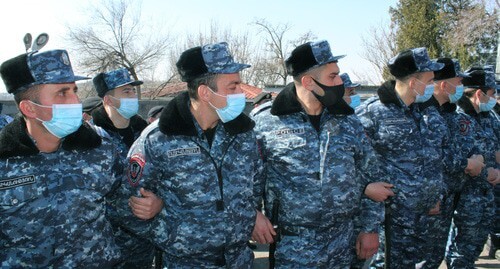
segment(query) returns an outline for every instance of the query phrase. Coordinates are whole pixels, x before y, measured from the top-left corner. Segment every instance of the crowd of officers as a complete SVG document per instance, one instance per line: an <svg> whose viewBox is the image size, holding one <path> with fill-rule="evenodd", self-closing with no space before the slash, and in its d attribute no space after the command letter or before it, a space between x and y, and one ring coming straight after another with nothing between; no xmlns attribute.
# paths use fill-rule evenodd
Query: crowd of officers
<svg viewBox="0 0 500 269"><path fill-rule="evenodd" d="M271 245L271 265L277 268L360 268L369 263L372 268L438 268L444 259L449 268L472 268L496 222L494 187L500 180L500 118L493 109L496 105L494 73L488 67L474 66L463 73L457 60L446 58L430 60L425 47L404 50L389 61L387 67L395 79L384 83L373 97L362 103L348 75L340 73L339 60L345 56L334 56L327 40L304 43L295 48L286 61L287 73L294 78L273 100L259 105L248 115L242 113L246 103L239 72L251 65L234 62L226 42L194 47L182 52L176 64L180 77L188 87L165 106L152 108L146 121L137 115L139 106L135 88L143 81L132 80L127 69L111 70L91 78L98 97L80 103L75 82L89 78L75 75L66 50L28 52L3 62L0 73L8 93L13 94L20 113L0 130L0 198L1 206L0 263L2 268L151 268L153 264L158 268L252 268L253 256L248 240Z"/></svg>

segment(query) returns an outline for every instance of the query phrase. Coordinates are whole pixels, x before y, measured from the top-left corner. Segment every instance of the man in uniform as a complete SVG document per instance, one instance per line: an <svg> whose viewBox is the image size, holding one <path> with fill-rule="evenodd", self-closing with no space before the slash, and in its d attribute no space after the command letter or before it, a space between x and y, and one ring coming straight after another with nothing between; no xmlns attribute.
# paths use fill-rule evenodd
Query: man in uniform
<svg viewBox="0 0 500 269"><path fill-rule="evenodd" d="M278 226L281 233L281 241L277 242L275 256L276 266L286 268L348 268L353 257L351 252L354 239L352 219L361 206L361 199L365 186L382 174L375 155L364 133L362 125L353 114L354 110L344 101L344 87L340 77L337 61L344 56L333 56L327 41L317 41L303 44L294 49L290 57L286 60L287 72L293 76L294 82L289 84L280 92L271 105L270 109L263 105L254 115L259 146L266 168L266 211ZM357 242L358 255L365 260L376 252L378 245L377 229L383 211L380 204L374 203L364 211L362 223L364 224ZM388 196L390 190L383 188Z"/></svg>
<svg viewBox="0 0 500 269"><path fill-rule="evenodd" d="M52 50L44 52L32 52L20 55L4 62L0 68L0 73L8 92L13 94L21 114L0 132L0 165L2 169L0 181L1 216L2 228L0 235L0 263L2 268L22 267L51 268L109 268L117 262L120 256L119 249L115 244L111 227L105 215L105 197L110 191L113 185L115 171L120 171L117 153L112 143L98 135L91 126L82 123L82 106L78 99L76 81L88 78L74 75L66 50Z"/></svg>
<svg viewBox="0 0 500 269"><path fill-rule="evenodd" d="M374 148L390 177L390 181L397 189L396 195L391 199L391 214L386 217L392 225L384 228L391 233L385 233L386 248L390 252L390 256L385 258L391 261L390 268L414 268L418 264L425 260L425 230L420 228L426 226L426 216L436 210L439 203L440 195L444 189L442 178L437 175L433 165L441 162L439 140L429 139L426 134L430 132L429 125L423 118L415 102L429 99L434 90L427 85L432 84L434 76L433 72L441 69L444 65L430 60L426 48L416 48L403 51L389 61L388 66L391 73L396 79L384 83L377 91L378 96L373 97L364 102L356 111ZM374 263L383 262L384 249L380 249Z"/></svg>
<svg viewBox="0 0 500 269"><path fill-rule="evenodd" d="M272 228L271 224L258 209L263 186L260 182L262 166L258 153L252 120L242 113L245 105L245 98L240 86L241 82L239 72L250 66L234 62L226 42L190 48L182 53L176 65L182 80L187 82L188 90L175 97L165 108L159 120L154 122L147 127L130 150L128 158L128 171L120 190L125 201L120 204L128 228L153 241L164 252L163 265L168 268L252 268L253 253L247 244L256 222ZM158 216L149 221L138 221L131 217L126 198L137 195L140 188L150 189L163 199L165 206Z"/></svg>
<svg viewBox="0 0 500 269"><path fill-rule="evenodd" d="M424 120L429 126L429 131L425 134L428 140L435 140L441 144L440 158L443 162L434 164L432 168L437 169L435 174L442 174L445 186L439 206L439 210L434 214L426 216L428 227L426 232L428 237L426 249L425 268L438 268L442 262L445 252L454 208L453 201L459 196L464 183L467 179L467 175L478 176L484 166L483 159L474 146L473 136L466 130L461 130L460 123L469 120L465 115L457 113L455 103L462 97L463 89L461 82L462 78L468 76L460 71L460 66L457 60L446 58L441 58L436 61L445 65L442 69L434 72L434 93L428 101L418 104Z"/></svg>
<svg viewBox="0 0 500 269"><path fill-rule="evenodd" d="M476 67L467 71L470 77L463 78L463 84L465 88L464 96L458 102L460 113L470 116L472 124L463 125L464 129L473 127L475 145L485 160L485 172L466 181L456 206L456 210L453 220L454 227L451 237L451 242L447 257L448 268L474 268L475 261L480 255L492 227L495 214L493 187L500 179L500 175L496 158L500 145L499 135L500 129L500 124L491 111L496 102L494 98L495 86L494 73Z"/></svg>
<svg viewBox="0 0 500 269"><path fill-rule="evenodd" d="M346 102L347 103L354 109L358 107L361 103L361 99L359 93L358 95L355 89L361 85L358 83L353 83L347 73L342 73L340 76L344 85L345 91L344 98Z"/></svg>
<svg viewBox="0 0 500 269"><path fill-rule="evenodd" d="M94 88L101 99L102 97L102 105L93 111L92 115L93 123L103 129L119 150L121 161L125 162L128 151L132 144L148 124L144 119L137 115L139 106L138 100L134 86L142 85L143 81L135 81L131 79L129 72L124 68L119 69L97 74L93 79ZM123 261L116 268L150 268L153 260L154 250L153 246L149 241L137 237L131 232L125 229L119 225L118 217L114 208L117 197L112 193L108 198L109 205L108 212L108 216L112 224L115 236L116 243L120 246L123 257ZM140 190L143 197L134 197L131 201L132 208L140 208L147 207L148 209L137 216L143 219L147 219L151 218L161 210L162 204L161 200L148 190Z"/></svg>

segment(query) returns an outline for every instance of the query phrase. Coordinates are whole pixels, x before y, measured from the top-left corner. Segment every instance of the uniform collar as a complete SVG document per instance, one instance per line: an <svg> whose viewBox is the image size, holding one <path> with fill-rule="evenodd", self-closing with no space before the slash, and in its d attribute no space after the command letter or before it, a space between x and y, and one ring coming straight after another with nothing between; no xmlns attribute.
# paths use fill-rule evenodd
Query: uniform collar
<svg viewBox="0 0 500 269"><path fill-rule="evenodd" d="M396 82L393 80L392 80L384 82L377 90L377 93L379 97L381 103L386 104L394 104L399 107L405 107L404 103L398 95L395 89Z"/></svg>
<svg viewBox="0 0 500 269"><path fill-rule="evenodd" d="M436 107L436 109L440 110L440 105L436 98L432 95L430 99L425 102L417 104L421 112L422 111L429 107Z"/></svg>
<svg viewBox="0 0 500 269"><path fill-rule="evenodd" d="M187 92L183 92L170 101L163 110L158 123L160 131L165 134L170 135L176 135L197 136L198 133L194 123L194 118L189 108L190 104L189 96ZM230 135L234 135L252 130L255 124L248 116L242 113L235 119L225 123L222 123L225 129Z"/></svg>
<svg viewBox="0 0 500 269"><path fill-rule="evenodd" d="M26 127L26 123L24 119L20 114L15 119L0 132L0 158L7 158L15 156L27 156L39 154L39 151L34 142L28 134ZM62 148L65 150L74 150L81 151L91 149L100 146L102 142L101 138L88 124L84 123L77 131L64 138L62 142Z"/></svg>

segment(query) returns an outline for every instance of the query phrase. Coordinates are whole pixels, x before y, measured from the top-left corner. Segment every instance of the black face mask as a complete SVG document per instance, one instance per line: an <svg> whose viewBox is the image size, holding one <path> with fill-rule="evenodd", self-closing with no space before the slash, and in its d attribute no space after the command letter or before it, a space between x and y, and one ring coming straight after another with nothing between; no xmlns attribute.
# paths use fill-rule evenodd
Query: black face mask
<svg viewBox="0 0 500 269"><path fill-rule="evenodd" d="M342 84L334 86L327 86L322 84L314 79L313 80L318 86L322 88L324 92L324 96L321 96L312 91L313 94L323 106L328 108L336 105L340 102L343 101L343 97L345 92L344 84Z"/></svg>

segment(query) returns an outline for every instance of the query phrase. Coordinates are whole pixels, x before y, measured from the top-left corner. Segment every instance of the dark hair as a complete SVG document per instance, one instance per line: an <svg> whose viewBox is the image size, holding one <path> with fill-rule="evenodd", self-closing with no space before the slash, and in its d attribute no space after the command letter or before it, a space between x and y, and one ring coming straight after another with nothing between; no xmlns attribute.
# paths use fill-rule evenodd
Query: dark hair
<svg viewBox="0 0 500 269"><path fill-rule="evenodd" d="M212 89L213 91L217 92L217 87L216 80L218 76L218 74L213 74L211 73L197 78L195 78L187 82L188 91L189 97L195 100L199 99L198 98L198 95L197 90L200 85L206 85Z"/></svg>
<svg viewBox="0 0 500 269"><path fill-rule="evenodd" d="M30 87L25 90L20 91L15 94L14 95L14 99L17 105L19 105L21 101L25 100L29 100L38 103L39 101L39 93L41 89L41 85L35 85Z"/></svg>

